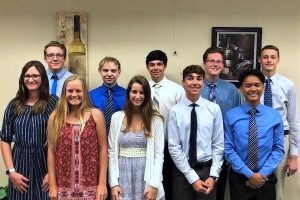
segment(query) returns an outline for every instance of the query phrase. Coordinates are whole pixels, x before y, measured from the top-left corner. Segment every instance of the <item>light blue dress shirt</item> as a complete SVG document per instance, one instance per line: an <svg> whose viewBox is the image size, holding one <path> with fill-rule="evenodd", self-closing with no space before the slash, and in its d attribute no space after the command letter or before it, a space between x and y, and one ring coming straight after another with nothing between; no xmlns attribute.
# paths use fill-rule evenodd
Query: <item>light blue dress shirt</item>
<svg viewBox="0 0 300 200"><path fill-rule="evenodd" d="M236 87L231 83L227 81L220 79L219 79L213 84L216 84L216 89L215 87L216 93L216 102L220 107L222 112L222 116L224 117L227 111L231 109L240 105L240 95ZM206 78L205 80L205 85L201 92L201 96L206 99L209 99L210 89L209 84L211 84Z"/></svg>
<svg viewBox="0 0 300 200"><path fill-rule="evenodd" d="M195 107L197 116L197 162L204 162L212 159L212 165L210 171L210 176L220 177L219 175L223 161L224 146L224 142L223 121L221 111L218 105L201 97L195 102L198 106ZM192 107L190 106L193 102L184 97L180 102L171 108L169 116L168 127L168 146L170 154L176 166L185 176L190 184L194 183L199 177L193 168L191 168L188 162L190 130L190 120Z"/></svg>
<svg viewBox="0 0 300 200"><path fill-rule="evenodd" d="M72 75L72 73L63 68L62 70L61 70L57 73L55 74L58 76L57 85L56 94L59 98L61 96L62 90L63 85L65 81L68 77ZM51 92L51 89L54 79L51 79L51 78L53 74L54 73L49 70L47 70L47 75L49 82L49 92Z"/></svg>
<svg viewBox="0 0 300 200"><path fill-rule="evenodd" d="M283 124L279 112L267 106L260 104L255 107L258 111L256 114L256 121L258 133L258 173L266 176L270 175L281 161L284 155ZM248 155L249 129L249 124L250 116L249 111L252 107L246 103L238 107L234 108L227 113L225 119L225 158L231 165L233 170L238 173L244 175L249 178L253 175L253 171L249 169L246 163Z"/></svg>

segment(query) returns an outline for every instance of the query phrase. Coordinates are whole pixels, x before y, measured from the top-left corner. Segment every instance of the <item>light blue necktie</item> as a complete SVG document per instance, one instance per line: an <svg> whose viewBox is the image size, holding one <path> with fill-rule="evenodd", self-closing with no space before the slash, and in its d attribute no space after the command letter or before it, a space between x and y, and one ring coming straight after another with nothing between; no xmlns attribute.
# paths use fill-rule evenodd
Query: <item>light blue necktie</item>
<svg viewBox="0 0 300 200"><path fill-rule="evenodd" d="M271 79L269 78L265 81L265 85L264 100L264 105L271 107L272 107L272 94L271 83Z"/></svg>
<svg viewBox="0 0 300 200"><path fill-rule="evenodd" d="M209 84L210 91L209 96L209 100L215 103L216 103L216 89L215 91L216 85L214 84Z"/></svg>
<svg viewBox="0 0 300 200"><path fill-rule="evenodd" d="M53 74L51 78L53 81L51 89L51 94L56 94L57 88L58 76L55 74Z"/></svg>

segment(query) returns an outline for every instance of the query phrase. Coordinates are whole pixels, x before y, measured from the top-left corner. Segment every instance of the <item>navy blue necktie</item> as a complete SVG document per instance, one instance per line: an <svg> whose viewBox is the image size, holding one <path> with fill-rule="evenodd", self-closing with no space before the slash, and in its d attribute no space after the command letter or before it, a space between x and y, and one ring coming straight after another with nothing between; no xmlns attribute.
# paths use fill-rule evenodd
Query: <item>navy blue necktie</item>
<svg viewBox="0 0 300 200"><path fill-rule="evenodd" d="M256 112L258 111L254 107L249 110L250 117L249 128L249 135L248 152L247 165L249 168L250 169L255 172L257 169L258 171L258 133L255 116Z"/></svg>
<svg viewBox="0 0 300 200"><path fill-rule="evenodd" d="M271 107L272 107L272 94L271 83L271 79L269 78L265 81L265 85L264 100L264 105Z"/></svg>
<svg viewBox="0 0 300 200"><path fill-rule="evenodd" d="M107 97L105 114L106 126L106 132L108 136L109 133L110 126L112 114L114 113L113 102L112 92L112 88L108 88L107 93Z"/></svg>
<svg viewBox="0 0 300 200"><path fill-rule="evenodd" d="M189 160L188 160L191 167L193 167L196 165L197 161L197 126L197 116L195 108L198 105L194 103L191 103L193 104L189 105L193 107L191 111L191 115L190 130L190 138L189 142L190 146L189 151Z"/></svg>
<svg viewBox="0 0 300 200"><path fill-rule="evenodd" d="M57 88L58 76L54 73L51 78L53 81L50 94L56 94Z"/></svg>

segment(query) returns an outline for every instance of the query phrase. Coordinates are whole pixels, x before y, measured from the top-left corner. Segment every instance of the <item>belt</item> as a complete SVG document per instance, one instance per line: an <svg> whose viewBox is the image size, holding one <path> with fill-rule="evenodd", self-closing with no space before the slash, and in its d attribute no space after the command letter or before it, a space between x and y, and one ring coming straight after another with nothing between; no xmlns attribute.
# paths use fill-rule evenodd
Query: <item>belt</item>
<svg viewBox="0 0 300 200"><path fill-rule="evenodd" d="M119 155L125 157L146 157L147 149L145 148L122 148L121 146L120 150Z"/></svg>
<svg viewBox="0 0 300 200"><path fill-rule="evenodd" d="M212 160L209 160L205 162L200 162L195 165L194 169L201 169L207 167L211 167L212 163Z"/></svg>
<svg viewBox="0 0 300 200"><path fill-rule="evenodd" d="M284 135L289 135L290 131L289 133L289 130L284 130Z"/></svg>

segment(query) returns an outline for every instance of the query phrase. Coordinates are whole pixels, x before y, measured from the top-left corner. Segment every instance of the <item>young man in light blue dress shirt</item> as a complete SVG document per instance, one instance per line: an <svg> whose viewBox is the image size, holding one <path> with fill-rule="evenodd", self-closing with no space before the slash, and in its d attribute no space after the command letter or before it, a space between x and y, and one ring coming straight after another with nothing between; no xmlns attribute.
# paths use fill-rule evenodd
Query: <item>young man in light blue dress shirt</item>
<svg viewBox="0 0 300 200"><path fill-rule="evenodd" d="M215 185L220 173L223 161L224 143L223 121L220 107L216 104L201 97L200 93L204 85L204 80L205 72L200 66L196 65L187 66L183 71L183 79L182 83L187 95L177 104L171 108L169 116L168 127L168 146L170 154L175 164L177 169L173 170L172 176L173 180L173 200L216 200L216 194ZM196 117L196 130L191 127L191 121L195 109ZM196 139L192 140L196 134Z"/></svg>
<svg viewBox="0 0 300 200"><path fill-rule="evenodd" d="M48 78L49 82L49 86L50 94L54 94L58 96L59 97L61 96L62 88L65 81L68 77L72 75L72 73L65 69L64 66L66 59L67 51L65 45L60 43L56 41L50 41L44 48L44 59L48 66L47 73Z"/></svg>
<svg viewBox="0 0 300 200"><path fill-rule="evenodd" d="M285 155L281 163L276 169L275 174L277 177L278 181L276 185L276 199L281 200L285 199L284 195L285 177L294 175L298 168L298 164L297 159L299 150L300 136L300 129L299 114L297 98L297 94L295 85L292 81L285 77L277 73L277 66L280 60L279 50L276 46L272 45L267 45L261 49L260 53L259 62L261 66L262 71L266 78L266 79L270 79L272 102L272 108L278 110L281 116L284 126L284 137ZM264 103L264 98L266 91L265 91L261 98L261 103L265 104Z"/></svg>
<svg viewBox="0 0 300 200"><path fill-rule="evenodd" d="M283 124L279 112L267 106L260 104L260 98L264 89L264 75L259 70L250 69L241 73L239 77L240 89L244 96L246 101L243 105L234 108L227 112L224 120L225 126L225 158L232 167L229 174L230 195L232 200L276 200L276 195L275 186L277 179L273 172L281 161L284 155L283 138Z"/></svg>
<svg viewBox="0 0 300 200"><path fill-rule="evenodd" d="M224 80L220 79L220 75L225 65L225 59L224 52L222 49L215 47L209 47L203 55L203 64L205 71L205 84L201 92L202 97L211 101L218 104L221 108L223 119L227 111L231 109L240 105L240 95L236 86L229 82ZM222 168L217 184L217 200L224 200L225 190L227 181L228 171L229 165L224 161Z"/></svg>

